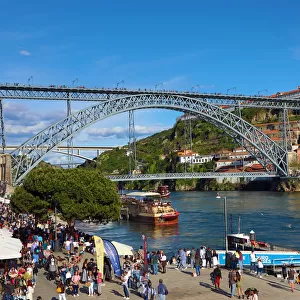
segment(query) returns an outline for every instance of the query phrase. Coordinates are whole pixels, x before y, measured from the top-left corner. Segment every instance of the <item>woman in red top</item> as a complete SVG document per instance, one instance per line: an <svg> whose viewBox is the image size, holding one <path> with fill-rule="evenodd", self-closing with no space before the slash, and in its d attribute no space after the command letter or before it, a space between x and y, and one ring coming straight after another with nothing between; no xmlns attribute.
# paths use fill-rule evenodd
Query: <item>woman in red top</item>
<svg viewBox="0 0 300 300"><path fill-rule="evenodd" d="M96 279L97 283L97 292L99 297L102 293L102 288L101 290L102 284L102 280L103 282L102 278L103 276L99 269L97 269L97 275Z"/></svg>

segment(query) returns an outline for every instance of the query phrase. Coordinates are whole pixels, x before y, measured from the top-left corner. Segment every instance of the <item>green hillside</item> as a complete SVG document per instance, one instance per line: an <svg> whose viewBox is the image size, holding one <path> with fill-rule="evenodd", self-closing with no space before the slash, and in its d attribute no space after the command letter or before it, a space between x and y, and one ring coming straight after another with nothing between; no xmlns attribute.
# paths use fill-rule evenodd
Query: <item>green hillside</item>
<svg viewBox="0 0 300 300"><path fill-rule="evenodd" d="M179 164L177 160L177 151L191 148L189 136L189 125L182 121L178 121L172 129L160 132L141 140L137 141L137 164L143 173L151 173L182 172L184 169L184 164ZM221 130L207 122L198 120L191 121L192 135L192 150L201 154L207 154L214 153L223 149L231 149L236 146L230 137ZM127 174L129 170L129 158L126 156L127 152L127 145L126 147L103 153L97 159L97 164L101 169L103 173L108 174L116 173L121 174ZM207 166L194 166L194 171L205 171L209 166L212 170L212 163ZM185 146L185 135L187 137Z"/></svg>

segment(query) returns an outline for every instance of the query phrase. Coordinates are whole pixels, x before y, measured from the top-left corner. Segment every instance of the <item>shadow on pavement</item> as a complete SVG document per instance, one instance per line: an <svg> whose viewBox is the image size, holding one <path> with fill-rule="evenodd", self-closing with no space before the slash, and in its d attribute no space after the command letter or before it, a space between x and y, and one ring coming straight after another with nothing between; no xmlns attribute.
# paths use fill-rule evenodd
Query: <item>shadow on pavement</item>
<svg viewBox="0 0 300 300"><path fill-rule="evenodd" d="M229 297L230 295L231 294L221 289L217 289L212 285L204 282L200 282L199 285L209 289L213 292L217 294L224 295Z"/></svg>
<svg viewBox="0 0 300 300"><path fill-rule="evenodd" d="M123 294L122 294L116 290L111 290L111 294L112 293L117 296L122 296L123 298Z"/></svg>
<svg viewBox="0 0 300 300"><path fill-rule="evenodd" d="M275 283L269 282L268 284L273 287L276 288L282 289L288 291L290 290L290 288L285 286L280 285Z"/></svg>

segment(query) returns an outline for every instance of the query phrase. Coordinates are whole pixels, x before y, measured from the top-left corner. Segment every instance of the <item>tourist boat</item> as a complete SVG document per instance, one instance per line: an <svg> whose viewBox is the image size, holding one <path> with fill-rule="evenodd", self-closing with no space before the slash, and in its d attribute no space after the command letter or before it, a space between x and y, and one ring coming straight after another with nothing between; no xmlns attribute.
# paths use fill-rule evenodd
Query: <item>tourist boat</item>
<svg viewBox="0 0 300 300"><path fill-rule="evenodd" d="M170 197L170 193L171 194L169 190L168 189L168 185L161 185L159 186L158 187L158 188L156 192L160 194L162 198L166 198Z"/></svg>
<svg viewBox="0 0 300 300"><path fill-rule="evenodd" d="M120 197L122 205L121 212L121 217L130 220L135 221L139 221L145 223L150 223L156 226L168 225L177 224L178 222L179 213L171 206L171 202L163 200L160 193L152 192L132 192Z"/></svg>

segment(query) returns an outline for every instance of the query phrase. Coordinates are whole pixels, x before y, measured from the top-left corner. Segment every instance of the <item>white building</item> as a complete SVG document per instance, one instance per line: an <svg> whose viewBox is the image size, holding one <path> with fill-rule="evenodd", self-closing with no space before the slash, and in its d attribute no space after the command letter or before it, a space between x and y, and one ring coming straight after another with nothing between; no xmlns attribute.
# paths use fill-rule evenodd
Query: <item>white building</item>
<svg viewBox="0 0 300 300"><path fill-rule="evenodd" d="M200 155L196 153L192 153L194 154L187 155L183 155L179 156L179 162L182 163L200 164L204 164L204 163L212 161L214 159L214 155Z"/></svg>

